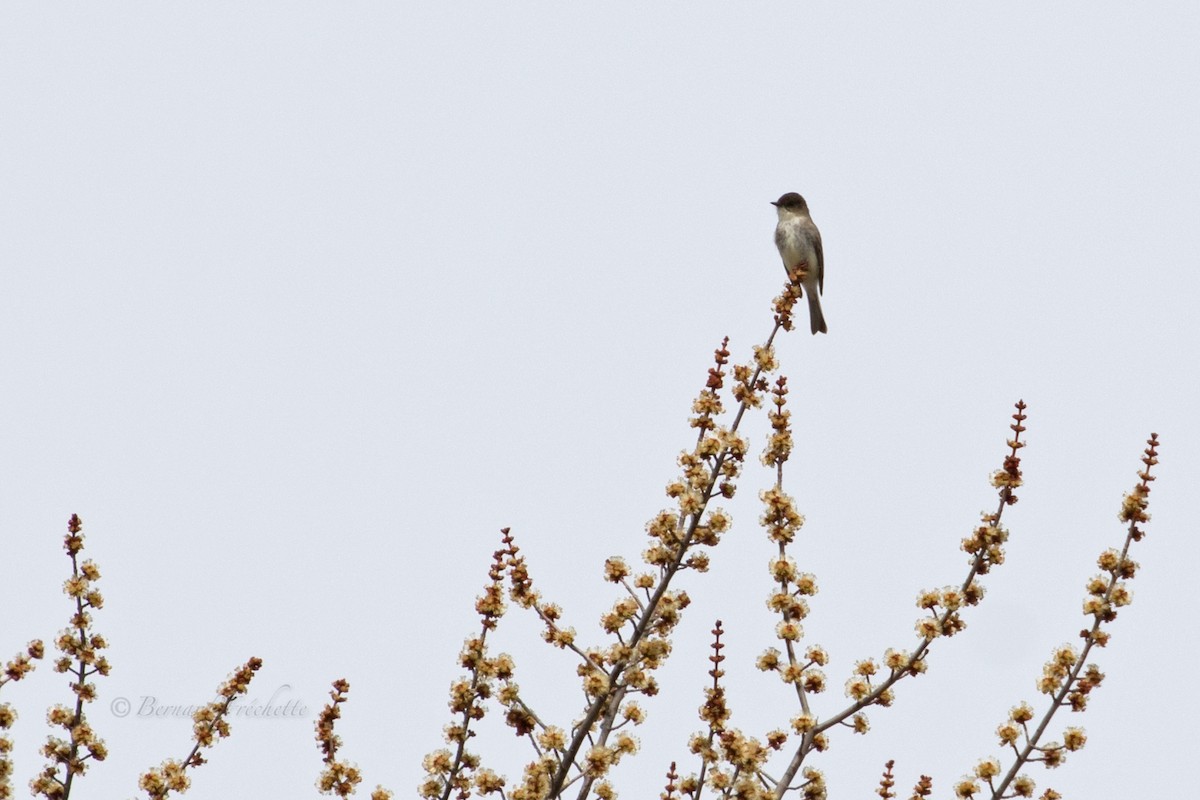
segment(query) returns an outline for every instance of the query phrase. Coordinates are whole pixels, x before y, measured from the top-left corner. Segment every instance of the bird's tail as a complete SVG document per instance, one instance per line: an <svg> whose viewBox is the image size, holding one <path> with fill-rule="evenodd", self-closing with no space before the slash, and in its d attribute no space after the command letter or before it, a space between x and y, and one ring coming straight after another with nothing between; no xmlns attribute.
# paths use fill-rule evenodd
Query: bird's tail
<svg viewBox="0 0 1200 800"><path fill-rule="evenodd" d="M820 299L817 291L813 291L811 287L806 293L807 294L811 329L812 334L823 333L827 333L827 326L822 311L820 303Z"/></svg>

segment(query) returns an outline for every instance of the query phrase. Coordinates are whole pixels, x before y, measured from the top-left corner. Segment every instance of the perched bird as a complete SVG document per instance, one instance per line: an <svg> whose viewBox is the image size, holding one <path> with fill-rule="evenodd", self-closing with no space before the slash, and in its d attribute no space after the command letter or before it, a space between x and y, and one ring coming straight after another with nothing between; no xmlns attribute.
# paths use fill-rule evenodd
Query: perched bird
<svg viewBox="0 0 1200 800"><path fill-rule="evenodd" d="M811 219L806 201L800 194L790 191L771 203L777 208L778 222L775 233L775 242L789 277L797 281L807 293L811 330L814 335L819 332L827 334L827 327L822 311L819 297L823 290L823 250L820 232Z"/></svg>

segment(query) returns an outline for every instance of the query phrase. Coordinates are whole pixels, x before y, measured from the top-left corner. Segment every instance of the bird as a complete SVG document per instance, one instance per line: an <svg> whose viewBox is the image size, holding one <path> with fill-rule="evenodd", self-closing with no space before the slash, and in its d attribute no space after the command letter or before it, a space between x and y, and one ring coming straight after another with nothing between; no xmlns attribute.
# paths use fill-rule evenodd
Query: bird
<svg viewBox="0 0 1200 800"><path fill-rule="evenodd" d="M823 291L823 250L820 232L812 220L805 199L798 193L788 192L772 203L777 209L778 221L775 232L775 242L789 278L799 284L807 293L811 330L813 334L827 333L827 327L820 304L820 295Z"/></svg>

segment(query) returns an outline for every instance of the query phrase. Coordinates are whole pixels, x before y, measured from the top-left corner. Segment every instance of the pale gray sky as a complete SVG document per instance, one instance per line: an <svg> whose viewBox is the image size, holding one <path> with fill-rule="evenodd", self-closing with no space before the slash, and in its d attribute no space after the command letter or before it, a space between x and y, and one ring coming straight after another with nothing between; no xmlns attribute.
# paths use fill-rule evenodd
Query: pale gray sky
<svg viewBox="0 0 1200 800"><path fill-rule="evenodd" d="M300 701L307 711L271 721L242 720L195 776L190 798L317 796L312 722L334 677L350 680L343 753L401 797L413 795L423 753L440 746L447 690L500 527L512 525L544 593L562 603L584 641L601 641L595 619L614 597L599 575L606 555L637 556L688 433L687 410L723 334L740 361L770 328L769 303L782 284L768 200L800 190L825 236L827 337L795 332L779 344L798 440L787 483L809 520L796 557L821 583L806 630L835 657L818 714L843 708L841 685L855 660L911 644L917 590L961 581L960 539L995 501L986 476L1000 464L1013 401L1029 402L1026 487L1006 518L1014 538L964 636L935 647L929 676L899 687L895 708L874 711L868 737L837 736L821 759L835 797L866 797L891 757L903 788L932 773L940 796L982 756L1001 753L992 733L1015 702L1032 700L1043 660L1084 624L1079 608L1097 553L1122 541L1116 512L1150 430L1164 441L1148 537L1133 554L1144 565L1100 663L1110 677L1081 719L1091 741L1060 770L1031 775L1075 798L1119 797L1177 785L1194 756L1197 703L1182 674L1200 653L1188 610L1200 548L1185 508L1200 480L1198 273L1200 11L1194 3L920 3L462 4L265 2L192 4L6 4L0 22L0 659L66 624L61 537L68 515L80 513L108 604L95 617L115 667L90 715L113 753L79 788L77 797L133 797L140 770L189 750L190 721L113 715L111 703L202 704L226 674L253 654L266 660L250 694L260 703ZM751 665L774 639L765 601L771 547L755 523L766 470L752 464L730 509L736 524L706 576L688 576L689 609L641 738L644 752L615 775L625 798L656 796L671 759L687 772L713 619L725 620L733 724L756 733L787 722L789 694ZM503 642L550 717L567 723L578 705L574 668L514 612ZM0 696L17 705L17 792L39 768L45 705L66 700L65 681L47 665ZM503 735L490 765L515 777L526 755ZM766 424L749 423L757 454Z"/></svg>

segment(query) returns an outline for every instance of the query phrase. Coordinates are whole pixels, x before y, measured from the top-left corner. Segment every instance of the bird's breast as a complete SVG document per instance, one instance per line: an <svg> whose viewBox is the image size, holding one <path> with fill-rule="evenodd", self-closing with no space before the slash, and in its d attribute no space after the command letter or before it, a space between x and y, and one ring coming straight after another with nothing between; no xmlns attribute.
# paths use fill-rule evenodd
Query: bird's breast
<svg viewBox="0 0 1200 800"><path fill-rule="evenodd" d="M776 228L775 239L777 247L786 267L793 267L802 262L810 264L815 263L815 250L811 241L799 220L780 221Z"/></svg>

